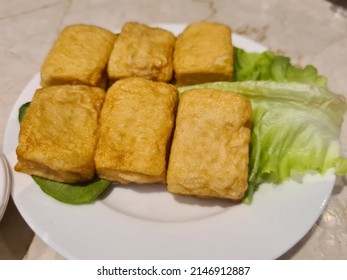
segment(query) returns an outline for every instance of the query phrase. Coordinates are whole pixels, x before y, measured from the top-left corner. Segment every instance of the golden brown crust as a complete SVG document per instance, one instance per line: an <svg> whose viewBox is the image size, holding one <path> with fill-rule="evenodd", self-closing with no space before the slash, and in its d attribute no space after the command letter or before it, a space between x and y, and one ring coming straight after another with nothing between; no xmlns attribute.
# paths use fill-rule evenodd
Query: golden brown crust
<svg viewBox="0 0 347 280"><path fill-rule="evenodd" d="M142 78L132 78L122 79L109 88L102 111L100 121L100 136L96 151L95 162L98 175L103 178L113 181L117 181L122 183L133 182L139 183L160 182L164 182L166 177L167 157L167 146L171 136L174 123L176 105L178 101L178 94L177 89L173 86L165 83L152 81Z"/></svg>
<svg viewBox="0 0 347 280"><path fill-rule="evenodd" d="M115 41L116 35L109 31L100 27L89 25L72 25L64 28L59 35L54 45L46 57L41 70L41 86L47 86L69 84L80 84L100 87L105 88L107 84L106 81L107 76L106 71L107 63Z"/></svg>
<svg viewBox="0 0 347 280"><path fill-rule="evenodd" d="M220 197L235 200L241 199L248 187L248 171L250 132L252 110L249 101L242 95L217 90L201 89L195 89L184 92L179 103L176 121L176 126L172 143L167 177L168 191L173 193L211 197Z"/></svg>
<svg viewBox="0 0 347 280"><path fill-rule="evenodd" d="M19 144L16 151L18 160L14 170L57 181L71 183L86 181L92 179L95 173L94 162L94 154L99 131L98 124L99 116L105 95L105 91L99 88L80 85L67 85L63 86L55 86L42 88L37 90L31 103L20 125Z"/></svg>
<svg viewBox="0 0 347 280"><path fill-rule="evenodd" d="M172 79L173 65L173 53L176 37L170 32L160 28L153 28L146 25L134 22L129 22L124 25L111 54L108 66L108 73L109 79L113 82L120 79L130 77L141 77L156 81L168 82Z"/></svg>
<svg viewBox="0 0 347 280"><path fill-rule="evenodd" d="M233 75L233 50L231 38L231 31L230 27L219 23L207 22L198 22L189 25L177 38L175 46L174 57L174 67L175 77L177 85L186 85L197 84L216 81L232 81Z"/></svg>

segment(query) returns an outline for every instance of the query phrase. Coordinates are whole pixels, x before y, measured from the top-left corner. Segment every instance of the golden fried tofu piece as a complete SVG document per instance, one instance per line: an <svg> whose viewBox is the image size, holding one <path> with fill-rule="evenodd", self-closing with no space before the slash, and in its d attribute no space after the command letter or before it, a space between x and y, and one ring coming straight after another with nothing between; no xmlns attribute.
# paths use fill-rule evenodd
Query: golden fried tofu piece
<svg viewBox="0 0 347 280"><path fill-rule="evenodd" d="M170 32L160 28L153 28L146 25L134 22L129 22L124 25L112 51L108 65L108 73L109 79L113 82L119 79L129 77L141 77L157 81L168 82L172 79L173 65L173 53L176 37Z"/></svg>
<svg viewBox="0 0 347 280"><path fill-rule="evenodd" d="M96 151L95 160L97 173L101 178L122 183L134 182L139 183L164 182L166 177L167 159L169 147L168 146L171 138L178 98L178 93L176 88L172 85L161 82L156 82L143 78L136 77L119 80L109 88L101 114L100 123L100 136Z"/></svg>
<svg viewBox="0 0 347 280"><path fill-rule="evenodd" d="M167 187L169 192L186 195L192 195L204 197L219 197L234 200L241 199L248 187L248 172L250 131L252 112L250 103L244 96L218 90L202 89L193 89L183 93L178 108L175 130L172 143L167 174Z"/></svg>
<svg viewBox="0 0 347 280"><path fill-rule="evenodd" d="M186 28L177 38L174 53L174 67L175 77L177 85L187 85L218 81L232 81L233 77L233 48L231 38L231 27L222 24L210 22L199 22L188 25Z"/></svg>
<svg viewBox="0 0 347 280"><path fill-rule="evenodd" d="M64 28L61 32L52 48L46 57L41 70L41 86L47 86L69 84L78 84L94 86L105 88L107 84L107 77L106 68L109 57L116 39L116 35L109 31L103 28L91 25L71 25Z"/></svg>
<svg viewBox="0 0 347 280"><path fill-rule="evenodd" d="M29 107L20 125L19 144L16 151L18 160L14 170L61 182L71 183L87 181L93 178L95 173L94 156L96 144L98 137L98 125L99 117L106 92L100 88L81 85L64 85L41 88L37 90Z"/></svg>

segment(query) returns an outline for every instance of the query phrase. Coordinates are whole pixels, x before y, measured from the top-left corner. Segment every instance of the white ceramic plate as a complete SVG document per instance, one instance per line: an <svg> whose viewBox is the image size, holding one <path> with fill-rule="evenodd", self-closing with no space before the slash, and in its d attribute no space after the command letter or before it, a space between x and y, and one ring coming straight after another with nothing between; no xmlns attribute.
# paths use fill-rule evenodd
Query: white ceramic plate
<svg viewBox="0 0 347 280"><path fill-rule="evenodd" d="M7 161L5 157L1 155L0 162L0 221L1 221L6 209L7 205L10 195L10 182L9 169L7 165Z"/></svg>
<svg viewBox="0 0 347 280"><path fill-rule="evenodd" d="M13 198L21 214L34 231L48 244L68 259L275 259L292 247L313 225L320 215L331 193L335 178L333 174L329 173L322 177L317 175L307 175L302 183L289 181L280 186L263 185L255 195L252 205L236 204L216 199L202 199L172 195L167 192L164 185L141 185L113 186L94 204L75 206L61 203L44 194L29 175L13 172ZM19 130L18 117L18 108L24 103L31 100L35 89L39 87L39 75L36 75L23 91L11 112L7 125L4 142L4 151L8 158L12 169L16 162L15 152ZM266 48L241 36L233 35L234 44L249 51L264 51ZM184 25L161 25L177 34L183 29Z"/></svg>

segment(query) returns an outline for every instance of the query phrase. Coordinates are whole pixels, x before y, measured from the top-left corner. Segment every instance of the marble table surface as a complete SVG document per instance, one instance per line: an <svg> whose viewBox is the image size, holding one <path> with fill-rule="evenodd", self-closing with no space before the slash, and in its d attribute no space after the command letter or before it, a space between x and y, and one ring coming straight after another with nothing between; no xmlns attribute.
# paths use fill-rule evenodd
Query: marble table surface
<svg viewBox="0 0 347 280"><path fill-rule="evenodd" d="M204 20L221 22L230 25L234 32L248 37L266 46L277 53L290 56L297 65L314 64L321 74L328 77L329 85L332 90L347 97L347 12L332 3L340 1L312 0L180 0L138 0L134 1L122 0L38 0L34 1L16 0L10 1L0 0L0 146L2 146L6 122L13 105L24 87L39 70L44 58L61 29L68 24L79 23L93 24L113 30L118 29L127 21L137 21L150 24L161 23L188 23ZM283 255L280 259L347 259L347 191L345 178L337 178L332 195L322 215L310 231L289 251ZM60 255L43 242L25 223L11 201L0 226L0 259L63 259Z"/></svg>

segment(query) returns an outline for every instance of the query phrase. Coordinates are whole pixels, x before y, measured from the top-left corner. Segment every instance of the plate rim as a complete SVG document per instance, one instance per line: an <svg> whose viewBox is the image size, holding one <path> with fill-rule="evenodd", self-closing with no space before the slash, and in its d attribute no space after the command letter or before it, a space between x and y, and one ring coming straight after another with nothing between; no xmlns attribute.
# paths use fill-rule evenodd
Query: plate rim
<svg viewBox="0 0 347 280"><path fill-rule="evenodd" d="M3 155L1 155L0 164L0 173L2 176L1 175L0 187L0 223L6 211L7 207L11 194L11 189L10 172L6 157Z"/></svg>

